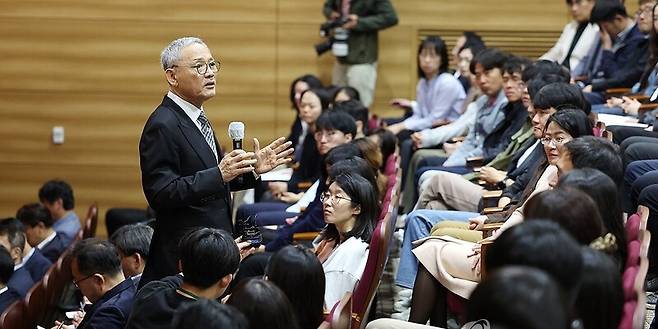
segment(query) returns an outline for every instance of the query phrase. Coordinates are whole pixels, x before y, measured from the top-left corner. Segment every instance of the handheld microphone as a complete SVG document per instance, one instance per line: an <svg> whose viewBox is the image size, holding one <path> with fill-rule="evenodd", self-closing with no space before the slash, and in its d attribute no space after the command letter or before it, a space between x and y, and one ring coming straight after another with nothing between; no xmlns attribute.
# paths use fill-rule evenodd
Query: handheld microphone
<svg viewBox="0 0 658 329"><path fill-rule="evenodd" d="M229 124L228 131L229 137L232 139L233 143L233 148L234 150L238 149L242 149L242 142L244 138L244 136L245 126L243 122L232 122Z"/></svg>

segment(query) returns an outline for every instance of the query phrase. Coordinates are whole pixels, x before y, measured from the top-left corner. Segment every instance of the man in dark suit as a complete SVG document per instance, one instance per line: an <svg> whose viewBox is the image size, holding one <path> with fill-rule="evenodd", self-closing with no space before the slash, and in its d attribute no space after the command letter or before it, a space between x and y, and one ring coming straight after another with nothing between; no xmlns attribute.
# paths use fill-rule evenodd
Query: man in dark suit
<svg viewBox="0 0 658 329"><path fill-rule="evenodd" d="M16 291L23 297L35 282L39 282L52 264L49 260L44 257L36 248L33 248L27 243L22 224L15 218L8 218L0 221L0 244L9 251L15 265L15 272L8 285Z"/></svg>
<svg viewBox="0 0 658 329"><path fill-rule="evenodd" d="M132 279L137 288L149 256L149 249L153 234L153 228L144 224L133 224L120 227L111 237L110 240L117 248L121 259L122 269L125 277Z"/></svg>
<svg viewBox="0 0 658 329"><path fill-rule="evenodd" d="M0 247L0 313L4 311L7 307L17 300L19 300L21 297L16 291L8 286L8 282L9 282L14 272L14 263L8 251L4 248Z"/></svg>
<svg viewBox="0 0 658 329"><path fill-rule="evenodd" d="M131 279L125 279L121 267L121 263L117 249L110 242L93 238L77 242L72 252L71 268L73 279L73 283L92 304L85 306L83 318L76 328L80 329L124 329L131 310L136 289ZM59 326L60 324L57 320L54 325ZM62 326L66 328L75 328L72 326Z"/></svg>
<svg viewBox="0 0 658 329"><path fill-rule="evenodd" d="M39 250L45 258L54 263L69 245L71 241L62 234L57 232L53 228L53 219L46 207L39 203L34 203L25 205L19 209L16 216L20 220L24 227L26 237L29 245Z"/></svg>
<svg viewBox="0 0 658 329"><path fill-rule="evenodd" d="M197 38L187 37L175 40L164 49L161 55L162 66L169 86L169 91L161 103L151 115L145 125L139 145L143 189L149 204L156 212L155 230L149 253L150 257L140 282L140 287L153 280L178 273L178 242L185 233L195 227L217 228L232 232L230 191L253 187L259 176L277 166L292 161L287 157L293 152L283 136L261 150L258 140L254 139L254 152L234 150L222 156L220 149L202 105L215 95L215 75L221 67L203 41Z"/></svg>

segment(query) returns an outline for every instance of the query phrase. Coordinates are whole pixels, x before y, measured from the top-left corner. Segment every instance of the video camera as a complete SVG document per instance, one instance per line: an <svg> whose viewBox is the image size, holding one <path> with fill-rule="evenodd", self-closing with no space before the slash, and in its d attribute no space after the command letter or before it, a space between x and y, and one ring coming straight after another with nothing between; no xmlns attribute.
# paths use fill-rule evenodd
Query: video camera
<svg viewBox="0 0 658 329"><path fill-rule="evenodd" d="M349 21L349 17L339 17L339 18L325 22L320 27L320 36L326 38L326 40L314 46L318 56L320 56L331 49L335 56L340 57L348 56L349 48L347 42L349 35L349 31L340 27Z"/></svg>

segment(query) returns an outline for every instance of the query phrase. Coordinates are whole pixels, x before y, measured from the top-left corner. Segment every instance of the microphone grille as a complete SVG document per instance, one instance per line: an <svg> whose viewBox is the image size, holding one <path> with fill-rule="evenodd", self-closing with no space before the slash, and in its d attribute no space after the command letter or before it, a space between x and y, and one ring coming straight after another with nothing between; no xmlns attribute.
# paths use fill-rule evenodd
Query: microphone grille
<svg viewBox="0 0 658 329"><path fill-rule="evenodd" d="M243 122L232 122L229 124L228 131L229 137L234 140L240 140L244 139L244 134L245 126Z"/></svg>

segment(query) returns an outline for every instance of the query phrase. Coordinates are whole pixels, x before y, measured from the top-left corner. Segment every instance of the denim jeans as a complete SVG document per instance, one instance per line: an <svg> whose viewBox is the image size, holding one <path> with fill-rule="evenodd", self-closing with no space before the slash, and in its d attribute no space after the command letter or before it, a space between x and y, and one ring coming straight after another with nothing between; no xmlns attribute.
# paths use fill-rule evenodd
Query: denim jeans
<svg viewBox="0 0 658 329"><path fill-rule="evenodd" d="M400 254L400 261L396 278L396 284L402 287L412 289L413 287L418 268L418 261L412 251L412 242L428 236L432 226L441 221L447 220L462 221L466 222L471 218L478 216L480 213L456 211L420 209L412 212L406 217L404 237Z"/></svg>

